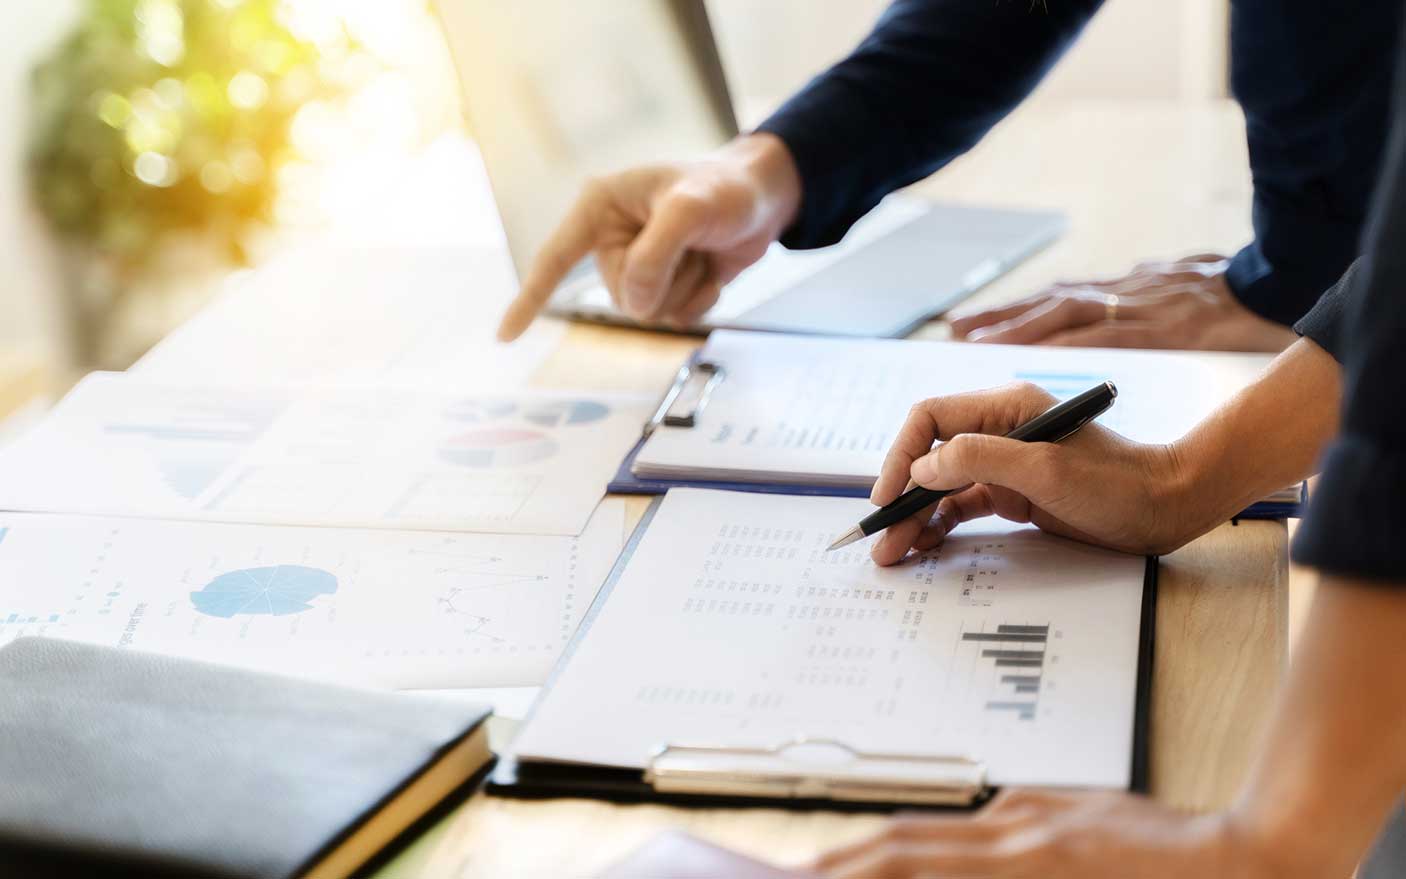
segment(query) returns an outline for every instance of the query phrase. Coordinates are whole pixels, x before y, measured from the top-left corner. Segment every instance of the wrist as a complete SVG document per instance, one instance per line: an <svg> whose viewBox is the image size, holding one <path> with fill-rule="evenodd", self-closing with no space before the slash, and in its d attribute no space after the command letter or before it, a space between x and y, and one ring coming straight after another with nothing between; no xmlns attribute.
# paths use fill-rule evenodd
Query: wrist
<svg viewBox="0 0 1406 879"><path fill-rule="evenodd" d="M1169 548L1175 549L1202 535L1244 507L1238 507L1226 513L1222 507L1235 506L1233 502L1227 503L1216 496L1225 486L1216 483L1216 454L1213 441L1194 432L1162 447L1165 475L1155 481L1154 507L1162 512L1163 543Z"/></svg>
<svg viewBox="0 0 1406 879"><path fill-rule="evenodd" d="M802 184L797 165L788 147L781 138L768 132L759 132L741 136L725 147L730 156L738 162L758 194L758 210L766 219L771 238L778 238L797 219L802 199Z"/></svg>
<svg viewBox="0 0 1406 879"><path fill-rule="evenodd" d="M1242 799L1225 811L1213 816L1225 875L1282 879L1316 879L1327 876L1349 876L1364 852L1337 834L1323 832L1325 822L1294 806L1293 802L1283 801L1266 810ZM1304 794L1320 798L1325 787ZM1369 836L1376 827L1367 827L1366 831Z"/></svg>

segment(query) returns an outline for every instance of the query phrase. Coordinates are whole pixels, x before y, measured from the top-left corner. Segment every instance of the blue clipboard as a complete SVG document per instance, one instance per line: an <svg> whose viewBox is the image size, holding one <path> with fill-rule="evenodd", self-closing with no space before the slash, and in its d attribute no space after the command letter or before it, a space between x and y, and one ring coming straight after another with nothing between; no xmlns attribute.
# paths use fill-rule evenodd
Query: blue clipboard
<svg viewBox="0 0 1406 879"><path fill-rule="evenodd" d="M634 461L647 438L643 436L626 456L609 484L608 491L613 494L636 495L660 495L675 487L698 488L773 494L867 498L870 492L867 488L834 486L672 479L648 479L635 476L633 472ZM1254 504L1233 518L1237 520L1280 520L1300 517L1303 505L1307 502L1307 482L1301 484L1299 498L1295 501L1265 501Z"/></svg>
<svg viewBox="0 0 1406 879"><path fill-rule="evenodd" d="M868 498L869 488L825 485L684 479L639 478L633 471L636 458L655 428L662 426L691 428L717 386L726 377L725 369L721 365L703 360L699 348L680 368L638 441L625 456L608 486L609 493L631 495L660 495L675 487L713 489L771 494ZM1236 520L1279 520L1299 517L1307 498L1308 485L1303 482L1296 501L1264 501L1254 504L1231 519Z"/></svg>

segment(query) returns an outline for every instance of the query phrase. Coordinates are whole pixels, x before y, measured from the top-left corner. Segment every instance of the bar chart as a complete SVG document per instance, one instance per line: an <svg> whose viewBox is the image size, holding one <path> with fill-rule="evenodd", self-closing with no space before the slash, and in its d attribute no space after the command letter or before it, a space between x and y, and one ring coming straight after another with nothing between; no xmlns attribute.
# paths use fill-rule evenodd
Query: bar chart
<svg viewBox="0 0 1406 879"><path fill-rule="evenodd" d="M979 659L991 661L998 676L997 685L1000 697L987 700L985 709L994 712L1009 712L1019 720L1030 721L1035 719L1043 675L1050 629L1049 624L999 624L994 631L970 631L961 633L961 642L974 644L979 650Z"/></svg>

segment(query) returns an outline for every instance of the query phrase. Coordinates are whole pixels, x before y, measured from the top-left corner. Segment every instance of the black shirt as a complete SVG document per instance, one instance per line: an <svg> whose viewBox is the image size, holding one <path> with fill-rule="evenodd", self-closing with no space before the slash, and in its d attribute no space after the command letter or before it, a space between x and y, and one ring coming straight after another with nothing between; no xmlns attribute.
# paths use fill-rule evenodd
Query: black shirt
<svg viewBox="0 0 1406 879"><path fill-rule="evenodd" d="M1293 546L1295 559L1327 573L1406 584L1406 36L1403 32L1393 105L1394 120L1360 258L1296 328L1333 354L1344 366L1344 409L1340 434L1324 457L1321 479Z"/></svg>
<svg viewBox="0 0 1406 879"><path fill-rule="evenodd" d="M1102 4L1099 0L895 0L863 43L847 58L814 80L759 128L782 137L795 157L803 183L802 214L781 240L789 247L816 247L834 243L886 194L936 171L967 150L1029 94ZM1257 313L1286 324L1301 318L1355 256L1384 139L1400 0L1358 0L1346 5L1321 0L1231 0L1232 86L1244 110L1255 187L1253 217L1256 239L1232 258L1226 280L1239 299Z"/></svg>

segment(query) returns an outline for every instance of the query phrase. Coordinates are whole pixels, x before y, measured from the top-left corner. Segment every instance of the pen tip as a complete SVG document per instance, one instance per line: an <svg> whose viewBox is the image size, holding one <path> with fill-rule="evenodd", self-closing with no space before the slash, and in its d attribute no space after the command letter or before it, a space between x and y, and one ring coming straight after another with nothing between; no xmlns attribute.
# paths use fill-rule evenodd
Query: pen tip
<svg viewBox="0 0 1406 879"><path fill-rule="evenodd" d="M846 546L856 542L866 536L862 531L857 525L838 538L827 547L826 552L832 551Z"/></svg>

